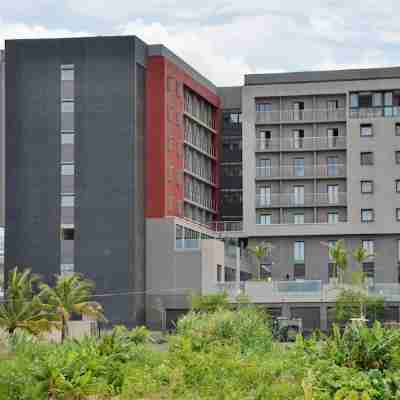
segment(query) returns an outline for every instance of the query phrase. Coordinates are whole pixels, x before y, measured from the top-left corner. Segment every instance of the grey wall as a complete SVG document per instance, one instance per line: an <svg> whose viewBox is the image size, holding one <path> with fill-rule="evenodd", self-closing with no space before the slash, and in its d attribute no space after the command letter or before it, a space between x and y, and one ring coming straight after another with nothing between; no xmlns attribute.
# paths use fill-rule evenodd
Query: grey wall
<svg viewBox="0 0 400 400"><path fill-rule="evenodd" d="M5 52L0 50L0 226L4 226L4 213L5 191L5 141L5 77Z"/></svg>
<svg viewBox="0 0 400 400"><path fill-rule="evenodd" d="M134 37L100 37L71 39L6 41L7 77L6 83L7 109L6 123L7 175L6 223L8 227L6 235L6 269L17 265L27 265L48 279L60 270L60 64L75 64L75 164L75 270L95 281L97 293L141 291L139 295L101 297L109 322L131 324L144 323L144 278L145 253L143 153L144 139L144 90L146 45Z"/></svg>

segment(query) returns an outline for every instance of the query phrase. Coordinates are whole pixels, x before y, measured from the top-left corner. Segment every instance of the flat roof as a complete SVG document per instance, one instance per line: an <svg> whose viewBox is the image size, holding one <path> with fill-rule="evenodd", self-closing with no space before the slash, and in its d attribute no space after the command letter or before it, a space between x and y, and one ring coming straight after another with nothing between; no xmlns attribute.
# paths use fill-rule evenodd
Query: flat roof
<svg viewBox="0 0 400 400"><path fill-rule="evenodd" d="M315 71L292 72L284 73L249 74L245 75L245 86L256 85L284 84L322 82L337 81L369 80L384 79L391 79L400 78L400 67L396 66L394 67L376 68L354 69Z"/></svg>

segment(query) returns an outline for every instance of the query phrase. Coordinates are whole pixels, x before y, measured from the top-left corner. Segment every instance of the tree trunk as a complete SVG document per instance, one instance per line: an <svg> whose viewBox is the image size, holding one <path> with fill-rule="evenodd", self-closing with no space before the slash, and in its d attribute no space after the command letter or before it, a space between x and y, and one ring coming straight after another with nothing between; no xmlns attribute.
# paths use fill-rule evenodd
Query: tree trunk
<svg viewBox="0 0 400 400"><path fill-rule="evenodd" d="M63 343L65 339L66 334L65 329L66 331L66 322L64 316L62 316L61 325L61 343Z"/></svg>

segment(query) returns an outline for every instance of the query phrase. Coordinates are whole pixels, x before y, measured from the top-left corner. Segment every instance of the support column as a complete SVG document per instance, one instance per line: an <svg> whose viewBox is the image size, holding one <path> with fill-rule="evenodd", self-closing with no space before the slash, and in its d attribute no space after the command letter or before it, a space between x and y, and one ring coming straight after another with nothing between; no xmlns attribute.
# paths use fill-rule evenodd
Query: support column
<svg viewBox="0 0 400 400"><path fill-rule="evenodd" d="M321 303L320 310L320 329L325 332L329 331L328 330L328 308L326 303Z"/></svg>

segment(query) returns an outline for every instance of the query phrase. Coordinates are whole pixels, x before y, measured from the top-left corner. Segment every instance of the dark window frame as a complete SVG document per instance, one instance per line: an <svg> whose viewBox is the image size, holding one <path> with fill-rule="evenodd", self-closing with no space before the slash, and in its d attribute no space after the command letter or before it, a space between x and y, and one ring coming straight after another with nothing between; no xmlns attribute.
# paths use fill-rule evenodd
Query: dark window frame
<svg viewBox="0 0 400 400"><path fill-rule="evenodd" d="M370 151L366 152L360 152L360 165L363 166L370 166L374 165L374 152ZM367 157L367 155L371 155L371 162L366 162L366 160L363 160L363 156Z"/></svg>
<svg viewBox="0 0 400 400"><path fill-rule="evenodd" d="M374 209L370 208L366 208L368 209L361 209L361 223L371 223L375 221L375 214ZM364 220L363 217L363 213L365 212L371 212L372 214L372 218L369 220Z"/></svg>
<svg viewBox="0 0 400 400"><path fill-rule="evenodd" d="M370 194L374 193L374 181L372 180L361 180L360 183L360 190L361 194ZM364 191L363 188L363 184L370 184L371 186L371 190L369 191Z"/></svg>
<svg viewBox="0 0 400 400"><path fill-rule="evenodd" d="M368 124L360 124L360 137L372 137L374 136L373 125L370 123L366 123ZM368 134L363 134L363 128L370 128L370 133Z"/></svg>

